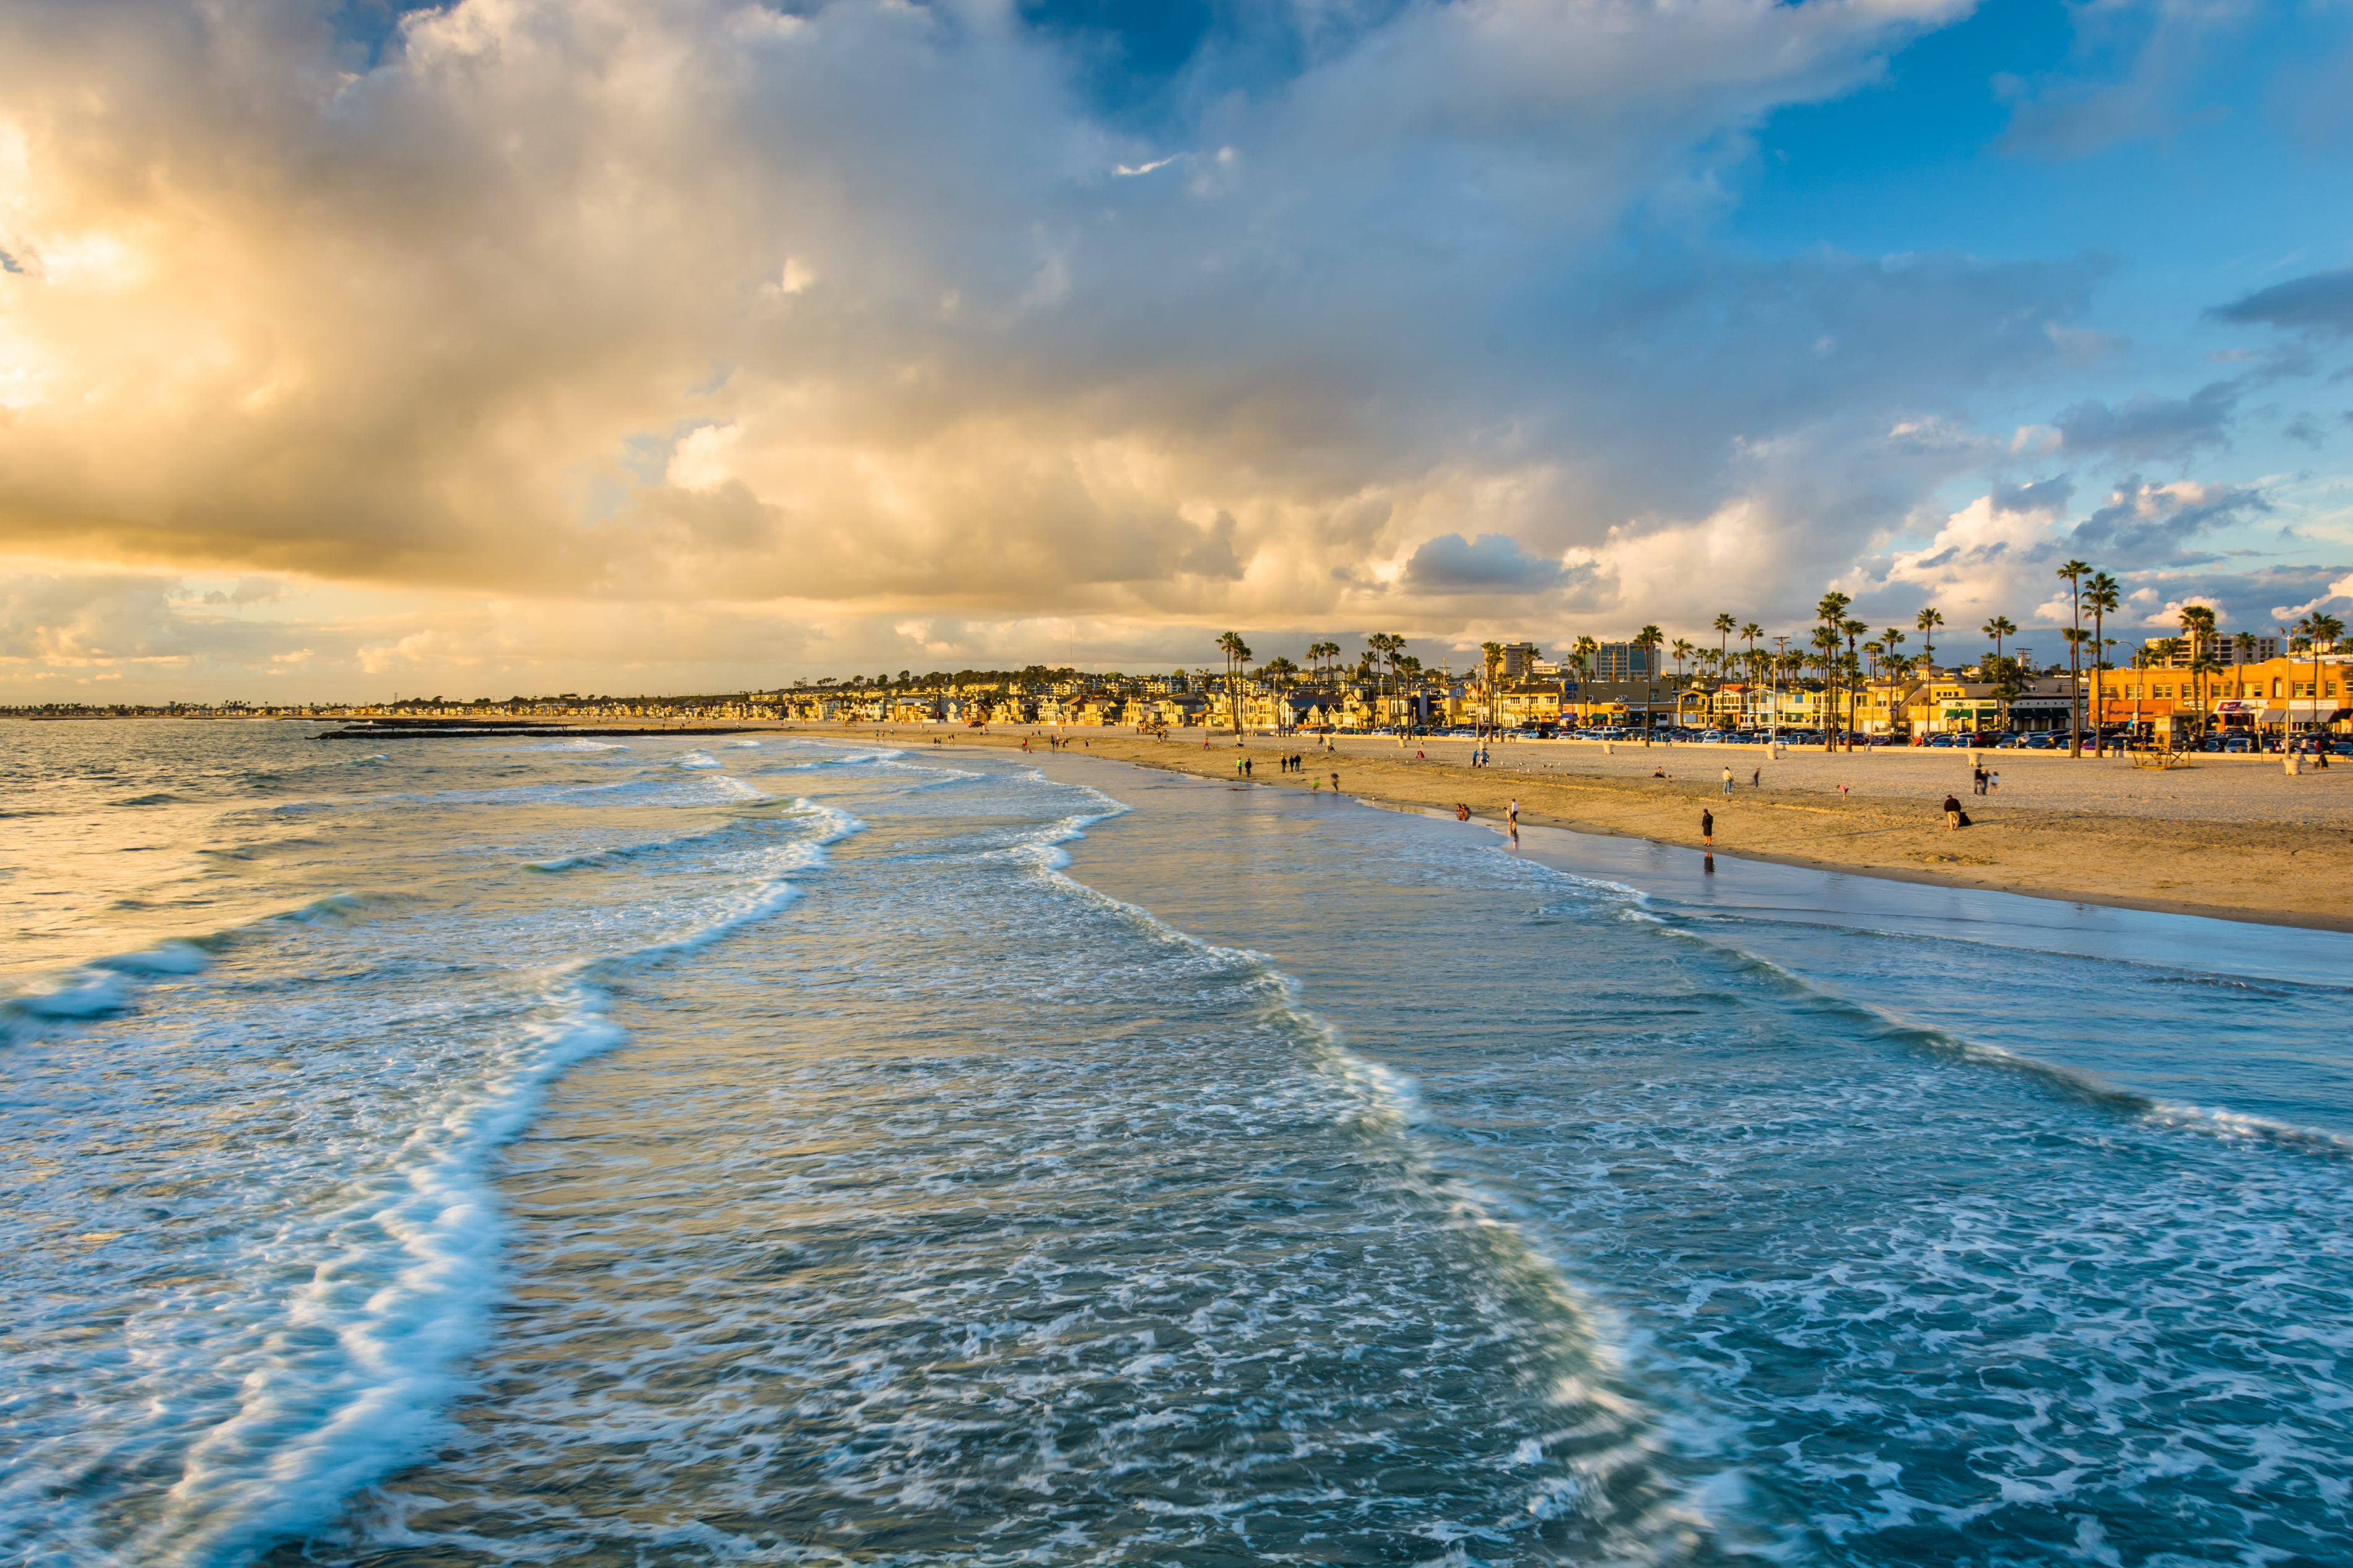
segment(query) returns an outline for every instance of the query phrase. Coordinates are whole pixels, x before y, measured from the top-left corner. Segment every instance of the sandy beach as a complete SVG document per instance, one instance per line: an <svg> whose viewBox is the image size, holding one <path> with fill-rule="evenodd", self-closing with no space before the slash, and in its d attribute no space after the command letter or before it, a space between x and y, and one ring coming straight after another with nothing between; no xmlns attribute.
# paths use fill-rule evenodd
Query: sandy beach
<svg viewBox="0 0 2353 1568"><path fill-rule="evenodd" d="M1492 767L1471 767L1472 742L1354 737L1289 739L1176 731L1164 742L1118 730L1068 731L1065 752L1231 780L1237 757L1251 760L1253 786L1305 790L1337 771L1343 795L1403 808L1452 811L1459 803L1482 818L1499 819L1516 797L1523 821L1700 848L1701 812L1713 813L1717 855L1842 869L1898 879L1991 889L2044 898L2321 929L2353 931L2353 765L2286 775L2280 759L2202 754L2170 771L2137 769L2126 758L1986 751L1981 760L2001 776L1997 795L1970 795L1970 752L1952 749L1842 752L1686 744L1511 742L1495 744ZM962 749L1044 746L1043 732L868 725L806 731L886 737L897 744ZM1960 797L1974 826L1949 832L1939 807L1948 792ZM1305 772L1279 772L1276 758L1305 753ZM1723 794L1723 768L1735 773L1733 795Z"/></svg>

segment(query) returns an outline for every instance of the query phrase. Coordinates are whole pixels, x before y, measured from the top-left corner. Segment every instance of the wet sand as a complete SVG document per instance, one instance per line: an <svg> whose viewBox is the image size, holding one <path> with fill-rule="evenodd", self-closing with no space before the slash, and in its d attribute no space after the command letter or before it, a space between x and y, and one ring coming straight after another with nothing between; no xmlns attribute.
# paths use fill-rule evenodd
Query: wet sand
<svg viewBox="0 0 2353 1568"><path fill-rule="evenodd" d="M1499 742L1493 768L1470 767L1471 742L1340 737L1327 754L1320 738L1272 739L1175 731L1165 742L1122 729L1068 731L1067 752L1233 780L1237 757L1250 759L1254 786L1301 789L1337 770L1344 795L1409 808L1451 811L1459 802L1481 818L1500 819L1515 797L1525 822L1699 848L1701 812L1713 812L1716 854L2095 904L2353 931L2353 764L2286 776L2280 759L2207 755L2164 773L2135 768L2128 760L2027 752L1981 752L2001 779L1998 796L1971 795L1969 752L1924 749L1832 754L1788 748L1778 760L1760 748L1584 742ZM1015 749L1036 732L883 726L878 732L908 747ZM1949 832L1939 806L1948 792L1960 797L1974 826ZM875 736L878 727L795 727L806 732ZM1304 752L1307 772L1280 773L1275 759ZM1721 770L1736 773L1734 794L1722 794Z"/></svg>

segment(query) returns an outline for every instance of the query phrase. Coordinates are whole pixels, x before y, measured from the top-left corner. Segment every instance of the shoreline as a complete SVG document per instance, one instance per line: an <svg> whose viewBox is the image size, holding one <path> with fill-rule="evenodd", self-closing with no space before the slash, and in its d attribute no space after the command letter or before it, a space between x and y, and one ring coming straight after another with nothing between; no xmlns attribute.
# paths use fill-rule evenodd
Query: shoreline
<svg viewBox="0 0 2353 1568"><path fill-rule="evenodd" d="M1240 753L1255 761L1305 752L1310 769L1247 779L1254 786L1308 792L1309 780L1340 771L1345 798L1387 809L1452 816L1456 803L1500 831L1508 798L1522 800L1522 823L1582 834L1640 840L1700 854L1699 813L1718 816L1715 851L1721 857L1921 885L2006 893L2059 902L2311 931L2353 932L2344 889L2353 885L2353 832L2334 823L2208 820L2177 816L2014 806L1971 796L1968 805L1977 826L1950 834L1935 804L1873 790L1883 780L1863 773L1847 796L1819 789L1738 786L1733 796L1690 778L1615 777L1546 763L1549 773L1469 767L1440 758L1403 762L1370 745L1322 753L1319 743L1250 735ZM1114 762L1229 783L1237 749L1229 732L1205 747L1109 731L1071 737L1051 754ZM1018 751L1029 733L881 728L885 743ZM789 731L830 739L877 739L877 726L789 726ZM1699 748L1677 747L1636 761L1712 766ZM1944 752L1942 758L1965 769L1966 752ZM2100 879L2082 875L2087 859L2100 864ZM1823 852L1842 838L1850 853ZM2353 795L2353 768L2342 771Z"/></svg>
<svg viewBox="0 0 2353 1568"><path fill-rule="evenodd" d="M2006 893L2059 902L2299 929L2353 933L2353 917L2204 904L2111 894L2049 890L1999 883L1923 868L1870 865L1752 849L1707 849L1676 839L1555 817L1522 809L1522 824L1588 836L1622 838L1736 860L1745 860L1831 873L1871 877L1877 880ZM1382 809L1454 821L1442 806L1358 794L1345 798ZM1130 764L1204 778L1215 776L1143 760L1105 758L1102 761L1130 761ZM1474 813L1472 819L1501 833L1506 830L1504 818Z"/></svg>
<svg viewBox="0 0 2353 1568"><path fill-rule="evenodd" d="M1977 753L1992 769L2031 755L2003 799L1968 795L1967 749L1904 748L1856 753L1788 751L1775 759L1752 747L1538 742L1501 745L1502 765L1468 766L1469 742L1436 738L1413 742L1413 755L1391 738L1340 737L1327 754L1322 738L1179 731L1165 741L1121 730L1079 729L1047 754L1101 759L1233 784L1233 761L1303 753L1309 769L1248 778L1250 785L1307 792L1310 780L1341 771L1346 798L1387 809L1450 816L1458 803L1500 831L1509 799L1521 799L1523 824L1701 853L1699 814L1717 814L1715 853L1745 860L1925 886L2007 893L2050 901L2318 931L2353 932L2353 767L2288 777L2263 759L2200 754L2188 773L2136 772L2124 760L1997 751ZM757 721L668 727L574 720L559 726L568 734L795 734L918 748L1018 750L1052 731ZM374 739L461 739L501 727L495 721L455 720L419 736L378 729ZM1975 825L1957 834L1945 830L1940 805L1947 790L1963 796ZM1732 795L1705 777L1729 765L1740 752ZM1769 769L1772 784L1738 783Z"/></svg>

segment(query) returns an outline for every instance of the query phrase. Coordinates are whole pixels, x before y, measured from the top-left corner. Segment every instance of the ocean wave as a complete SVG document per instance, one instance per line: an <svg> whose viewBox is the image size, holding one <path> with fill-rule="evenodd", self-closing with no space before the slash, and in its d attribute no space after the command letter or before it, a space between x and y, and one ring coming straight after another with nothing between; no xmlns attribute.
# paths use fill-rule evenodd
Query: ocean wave
<svg viewBox="0 0 2353 1568"><path fill-rule="evenodd" d="M791 904L828 848L865 826L849 812L803 800L770 842L715 858L681 923L663 921L668 899L631 913L653 924L619 950L536 963L505 977L485 963L473 984L492 987L442 1021L427 987L410 1002L376 986L359 992L413 1017L424 1054L404 1058L366 1030L347 1041L349 1078L334 1079L324 1058L306 1062L300 1097L333 1096L330 1137L351 1140L355 1156L322 1165L317 1185L291 1180L299 1156L272 1170L265 1212L225 1225L216 1244L227 1252L200 1260L218 1300L194 1315L143 1297L153 1363L185 1363L212 1404L153 1398L155 1366L119 1383L140 1415L128 1440L151 1445L168 1479L106 1500L103 1513L58 1499L110 1492L94 1481L111 1461L90 1458L89 1417L69 1412L21 1473L37 1485L0 1485L0 1555L71 1542L63 1559L225 1568L331 1522L354 1493L432 1451L487 1340L501 1295L507 1226L493 1182L499 1150L528 1127L550 1088L573 1064L626 1043L610 1010L622 978L706 949ZM85 1020L123 1009L138 985L200 971L214 951L277 931L290 952L370 952L389 942L431 956L441 924L342 937L337 927L418 901L406 895L334 893L199 942L166 943L84 967L75 979L3 1004ZM281 1049L320 1050L323 1033L300 1029ZM225 1173L206 1170L174 1185L184 1195ZM276 1167L283 1156L259 1148L251 1157ZM404 1104L399 1094L413 1084L427 1098ZM584 935L616 929L589 921Z"/></svg>
<svg viewBox="0 0 2353 1568"><path fill-rule="evenodd" d="M1812 1008L1839 1017L1863 1039L1919 1050L2031 1079L2059 1097L2149 1124L2220 1138L2265 1142L2280 1148L2337 1159L2353 1159L2353 1140L2323 1131L2223 1110L2210 1110L2171 1101L2103 1079L2095 1075L1947 1030L1905 1021L1867 1004L1829 991L1786 966L1690 927L1681 921L1629 910L1628 915L1655 923L1662 931L1708 947L1752 973L1767 977Z"/></svg>
<svg viewBox="0 0 2353 1568"><path fill-rule="evenodd" d="M701 831L674 837L607 846L524 863L525 870L552 874L616 865L638 858L682 853L708 847L716 840L742 831L744 821L772 825L807 820L817 824L817 842L836 842L844 833L839 823L850 819L797 796L789 803L789 812L780 816L769 814L734 818ZM758 795L759 802L775 802L776 797Z"/></svg>
<svg viewBox="0 0 2353 1568"><path fill-rule="evenodd" d="M1741 1490L1736 1474L1718 1458L1730 1435L1725 1423L1701 1411L1662 1408L1629 1383L1620 1346L1630 1337L1625 1324L1573 1283L1565 1266L1536 1240L1531 1219L1498 1193L1440 1157L1428 1135L1436 1122L1410 1075L1351 1050L1339 1029L1302 1004L1300 983L1263 953L1207 942L1145 910L1068 876L1069 855L1060 846L1085 837L1087 828L1133 809L1101 791L1082 785L1101 809L1071 813L1033 833L1028 844L990 855L1024 857L1063 895L1108 911L1158 945L1188 951L1237 977L1299 1045L1338 1094L1333 1112L1394 1145L1404 1157L1401 1178L1438 1199L1465 1233L1484 1239L1480 1258L1494 1281L1480 1289L1546 1305L1524 1328L1546 1338L1560 1364L1581 1369L1560 1378L1551 1393L1556 1405L1579 1417L1538 1444L1529 1460L1562 1464L1567 1472L1534 1485L1525 1506L1535 1518L1573 1510L1600 1529L1609 1560L1654 1561L1682 1555L1678 1545L1725 1529L1720 1504Z"/></svg>
<svg viewBox="0 0 2353 1568"><path fill-rule="evenodd" d="M49 1026L106 1017L131 1009L142 984L198 973L209 965L210 954L196 941L172 940L147 947L93 959L59 973L35 979L28 986L0 998L0 1043L22 1046L39 1037Z"/></svg>
<svg viewBox="0 0 2353 1568"><path fill-rule="evenodd" d="M488 1181L491 1158L529 1123L551 1082L571 1065L623 1043L623 1032L604 1016L605 996L579 974L557 975L516 1048L484 1084L449 1097L420 1121L406 1146L408 1163L311 1224L324 1234L353 1237L340 1259L311 1271L280 1307L290 1329L244 1379L235 1412L192 1444L157 1516L122 1553L122 1561L196 1565L238 1562L275 1541L332 1518L350 1493L426 1452L442 1430L441 1413L464 1384L462 1363L480 1349L501 1287L499 1261L507 1231ZM382 1237L392 1256L375 1254L366 1237Z"/></svg>

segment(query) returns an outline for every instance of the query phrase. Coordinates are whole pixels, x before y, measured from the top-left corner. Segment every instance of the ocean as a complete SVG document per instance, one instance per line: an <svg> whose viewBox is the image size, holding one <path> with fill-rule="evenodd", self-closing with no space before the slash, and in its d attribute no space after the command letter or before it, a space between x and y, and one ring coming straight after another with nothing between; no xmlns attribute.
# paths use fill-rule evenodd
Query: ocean
<svg viewBox="0 0 2353 1568"><path fill-rule="evenodd" d="M296 723L0 725L0 897L11 921L0 1006L0 1563L63 1564L1346 1563L2326 1564L2353 1561L2353 938L1889 883L1533 830L1516 850L1485 826L1071 757L788 736L324 743Z"/></svg>

